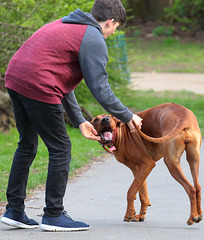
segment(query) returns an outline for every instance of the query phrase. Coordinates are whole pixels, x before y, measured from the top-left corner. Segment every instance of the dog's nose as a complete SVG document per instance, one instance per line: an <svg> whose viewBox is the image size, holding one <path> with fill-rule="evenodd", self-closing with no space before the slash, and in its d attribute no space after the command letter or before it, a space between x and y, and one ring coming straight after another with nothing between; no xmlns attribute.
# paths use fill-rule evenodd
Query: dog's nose
<svg viewBox="0 0 204 240"><path fill-rule="evenodd" d="M110 119L110 118L111 117L107 116L103 118L102 121L104 123L108 123Z"/></svg>

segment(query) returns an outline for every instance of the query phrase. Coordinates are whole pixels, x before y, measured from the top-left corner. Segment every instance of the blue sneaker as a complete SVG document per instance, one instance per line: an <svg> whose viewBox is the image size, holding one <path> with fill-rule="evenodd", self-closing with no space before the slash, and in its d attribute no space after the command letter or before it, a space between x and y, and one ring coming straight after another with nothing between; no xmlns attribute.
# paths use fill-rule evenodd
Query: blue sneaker
<svg viewBox="0 0 204 240"><path fill-rule="evenodd" d="M62 211L64 212L58 217L49 217L44 215L42 219L42 223L40 226L41 229L47 231L77 231L86 230L90 228L90 226L82 222L76 221L75 221L68 215L66 211Z"/></svg>
<svg viewBox="0 0 204 240"><path fill-rule="evenodd" d="M1 222L11 226L19 228L30 229L39 227L39 225L35 220L31 219L30 219L26 216L25 212L21 213L14 212L11 208L8 208L7 210L1 219Z"/></svg>

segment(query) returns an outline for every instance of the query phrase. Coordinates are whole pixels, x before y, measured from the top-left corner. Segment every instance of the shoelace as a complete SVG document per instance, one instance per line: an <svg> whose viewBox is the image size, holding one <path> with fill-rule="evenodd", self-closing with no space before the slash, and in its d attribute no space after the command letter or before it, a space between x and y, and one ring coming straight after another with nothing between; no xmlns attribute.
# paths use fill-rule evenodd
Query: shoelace
<svg viewBox="0 0 204 240"><path fill-rule="evenodd" d="M66 210L65 209L62 213L62 214L72 220L73 220L68 214Z"/></svg>

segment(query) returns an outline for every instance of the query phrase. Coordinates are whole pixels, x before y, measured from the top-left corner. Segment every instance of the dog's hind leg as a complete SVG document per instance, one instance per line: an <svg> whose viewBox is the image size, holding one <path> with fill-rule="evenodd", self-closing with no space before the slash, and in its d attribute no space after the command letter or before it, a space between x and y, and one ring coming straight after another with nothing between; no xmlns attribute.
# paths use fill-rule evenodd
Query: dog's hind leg
<svg viewBox="0 0 204 240"><path fill-rule="evenodd" d="M141 218L145 216L146 210L148 206L149 202L149 199L147 191L147 187L144 182L145 182L146 178L149 174L155 165L155 162L151 159L146 157L146 158L139 162L141 163L137 165L136 169L137 169L134 180L133 181L128 191L127 196L127 209L126 214L124 218L124 221L129 221L127 222L134 221L145 220ZM140 213L139 215L135 215L134 201L136 197L136 195L139 190L141 191L141 208Z"/></svg>
<svg viewBox="0 0 204 240"><path fill-rule="evenodd" d="M201 207L201 186L200 186L198 178L199 174L199 170L200 152L200 146L201 140L199 141L195 141L200 138L195 138L193 142L192 140L191 142L186 144L186 148L187 160L189 164L190 167L193 180L195 189L196 189L196 197L197 205L198 219L194 222L199 222L202 220L203 216L202 210Z"/></svg>
<svg viewBox="0 0 204 240"><path fill-rule="evenodd" d="M197 203L196 198L196 190L190 183L185 176L181 167L180 162L180 158L185 148L185 142L178 137L178 138L163 144L164 154L164 161L168 168L172 176L183 186L189 197L191 205L191 213L189 218L187 222L188 225L192 225L193 223L198 221Z"/></svg>

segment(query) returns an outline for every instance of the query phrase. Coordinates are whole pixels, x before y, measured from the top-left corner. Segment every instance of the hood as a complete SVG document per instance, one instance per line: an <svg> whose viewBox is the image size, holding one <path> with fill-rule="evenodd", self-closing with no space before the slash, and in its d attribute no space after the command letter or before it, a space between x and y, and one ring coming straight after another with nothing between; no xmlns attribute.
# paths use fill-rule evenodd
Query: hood
<svg viewBox="0 0 204 240"><path fill-rule="evenodd" d="M80 10L81 9L76 9L75 11L70 13L69 15L62 18L62 22L65 23L75 24L90 25L96 27L102 34L102 29L101 27L93 16L89 13L85 13Z"/></svg>

